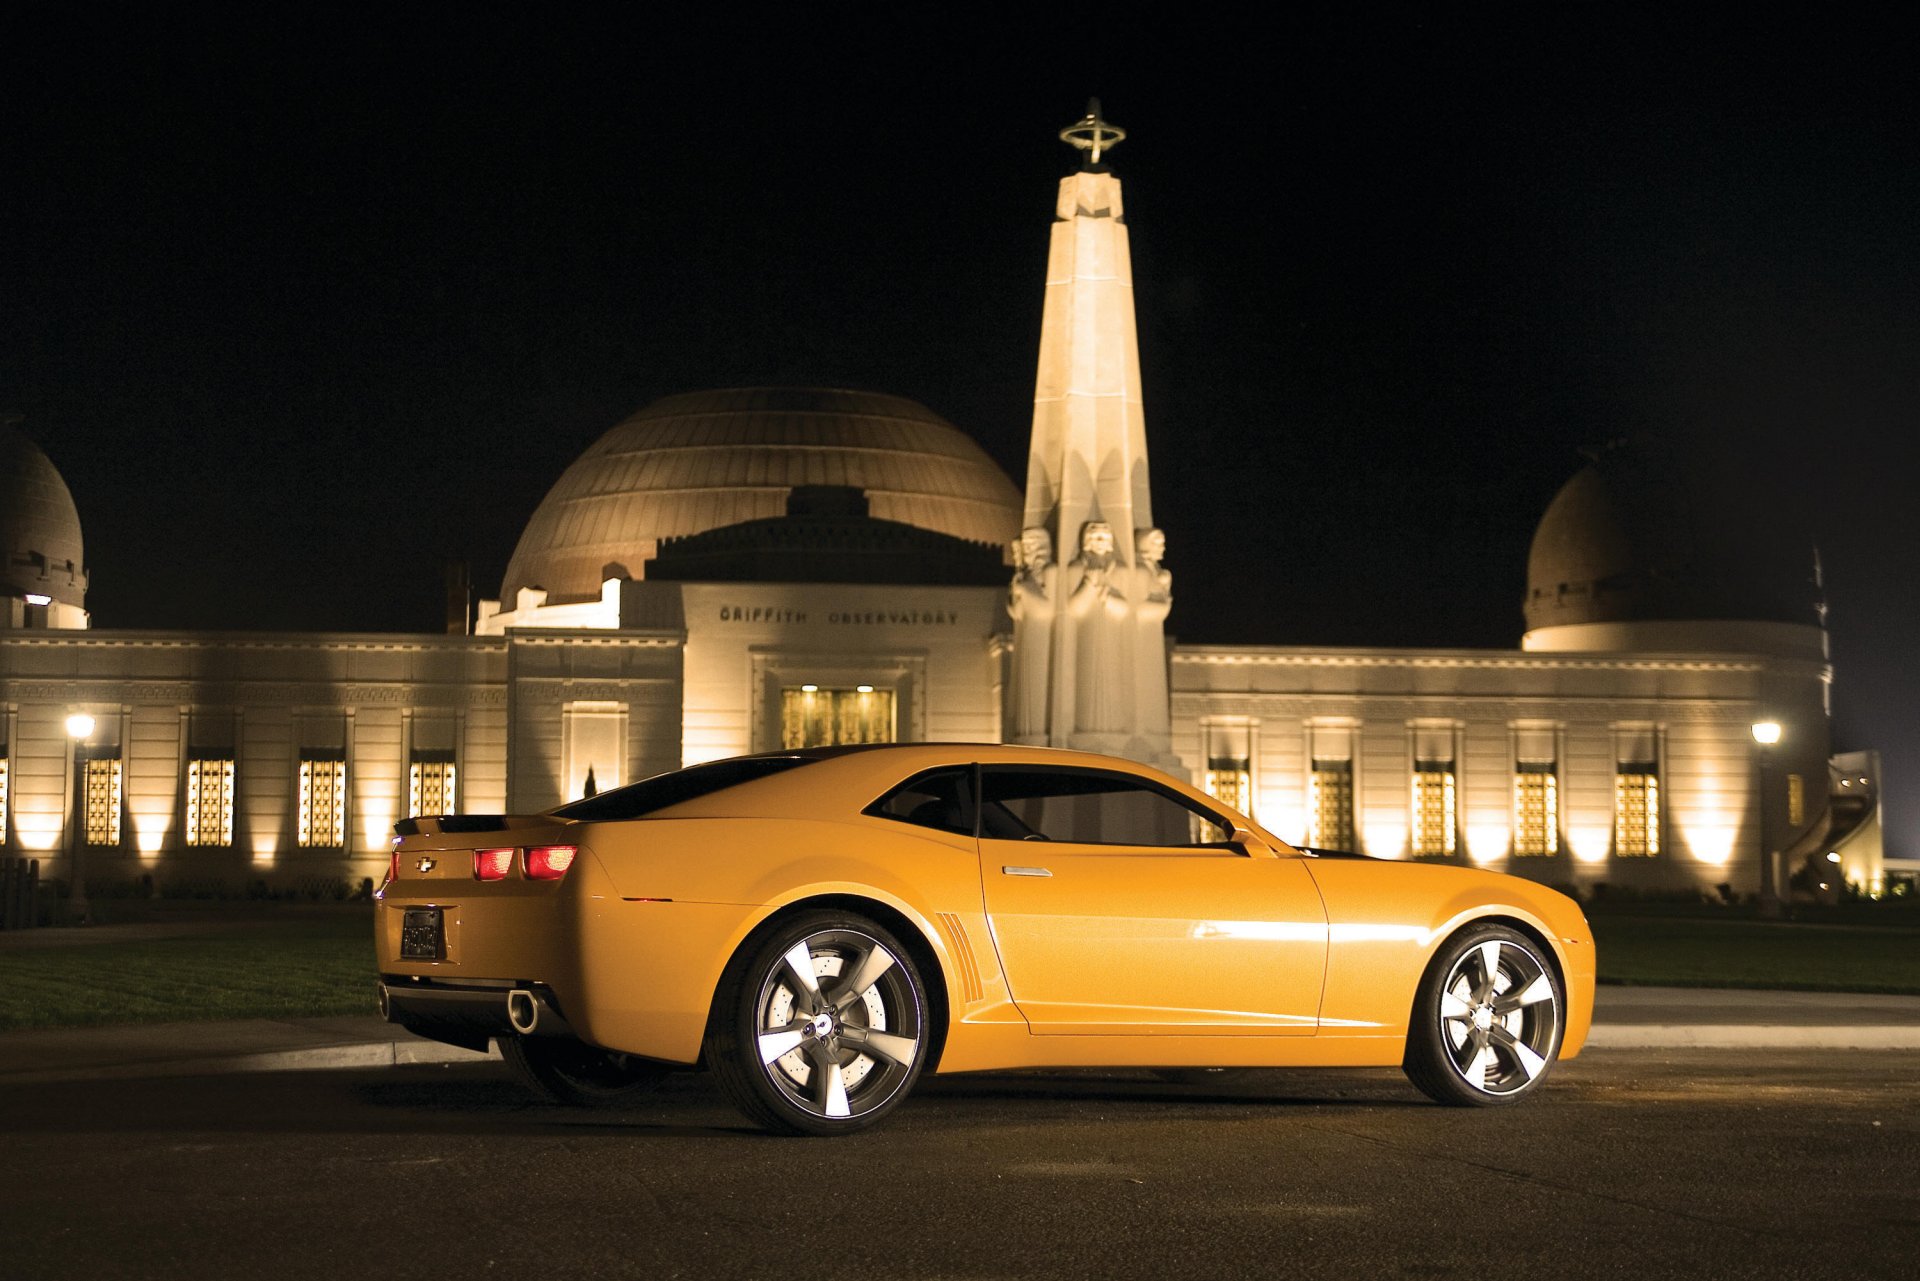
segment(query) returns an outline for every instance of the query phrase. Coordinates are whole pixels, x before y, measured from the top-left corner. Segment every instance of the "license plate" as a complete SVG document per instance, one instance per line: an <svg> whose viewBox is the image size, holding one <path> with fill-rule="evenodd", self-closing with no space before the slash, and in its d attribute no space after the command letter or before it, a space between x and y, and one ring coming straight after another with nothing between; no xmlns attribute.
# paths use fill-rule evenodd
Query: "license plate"
<svg viewBox="0 0 1920 1281"><path fill-rule="evenodd" d="M404 960L441 960L444 956L444 935L442 910L438 908L409 908L404 910L399 956Z"/></svg>

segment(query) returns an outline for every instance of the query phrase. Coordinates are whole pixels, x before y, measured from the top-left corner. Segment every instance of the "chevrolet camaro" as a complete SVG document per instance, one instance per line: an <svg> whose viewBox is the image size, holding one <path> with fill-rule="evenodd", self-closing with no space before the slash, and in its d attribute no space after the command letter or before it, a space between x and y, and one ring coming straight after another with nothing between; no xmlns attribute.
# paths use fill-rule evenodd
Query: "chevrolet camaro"
<svg viewBox="0 0 1920 1281"><path fill-rule="evenodd" d="M705 1067L746 1116L774 1131L832 1136L871 1126L907 1097L922 1072L1130 1067L1187 1080L1229 1068L1396 1065L1429 1097L1454 1106L1511 1104L1540 1088L1556 1060L1576 1055L1589 1031L1595 970L1592 932L1573 900L1527 880L1461 866L1373 859L1293 847L1213 798L1153 769L1103 756L1016 746L926 744L785 751L694 765L533 815L421 817L401 822L375 916L382 1012L419 1035L482 1050L491 1039L526 1083L561 1103L623 1105L677 1068Z"/></svg>

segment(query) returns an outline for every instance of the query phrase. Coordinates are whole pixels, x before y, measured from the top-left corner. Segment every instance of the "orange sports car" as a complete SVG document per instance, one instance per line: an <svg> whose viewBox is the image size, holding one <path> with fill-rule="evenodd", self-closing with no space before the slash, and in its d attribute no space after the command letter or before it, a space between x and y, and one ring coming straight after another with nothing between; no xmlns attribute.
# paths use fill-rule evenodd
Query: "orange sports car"
<svg viewBox="0 0 1920 1281"><path fill-rule="evenodd" d="M694 765L532 816L450 816L403 821L375 915L382 1013L422 1036L480 1049L492 1038L528 1084L563 1103L623 1104L676 1068L706 1067L745 1115L776 1131L830 1135L867 1128L906 1098L922 1072L1139 1066L1179 1077L1224 1068L1399 1065L1418 1088L1443 1104L1505 1105L1532 1093L1587 1037L1595 978L1592 933L1574 901L1527 880L1454 866L1386 861L1293 848L1214 799L1148 767L1096 755L1003 745L922 745L794 750Z"/></svg>

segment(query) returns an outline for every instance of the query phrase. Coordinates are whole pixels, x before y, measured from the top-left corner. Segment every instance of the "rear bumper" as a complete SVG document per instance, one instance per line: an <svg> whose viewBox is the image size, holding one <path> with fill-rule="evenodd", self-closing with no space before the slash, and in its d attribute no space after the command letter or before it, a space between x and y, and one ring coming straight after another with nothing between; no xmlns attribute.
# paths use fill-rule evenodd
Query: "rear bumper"
<svg viewBox="0 0 1920 1281"><path fill-rule="evenodd" d="M485 1050L489 1039L512 1034L507 995L519 985L504 981L483 981L467 984L448 983L399 975L382 975L378 987L379 1010L385 1019L423 1037L470 1049Z"/></svg>
<svg viewBox="0 0 1920 1281"><path fill-rule="evenodd" d="M596 895L582 911L516 901L471 901L459 907L459 934L449 924L448 959L426 963L398 959L398 917L409 901L387 903L380 953L382 1008L388 1020L422 1036L467 1048L484 1049L489 1038L519 1034L571 1036L592 1045L682 1065L698 1062L714 994L724 964L765 909L742 905L610 901ZM535 994L543 1003L534 1030L514 1024L508 1002L517 990Z"/></svg>
<svg viewBox="0 0 1920 1281"><path fill-rule="evenodd" d="M535 1035L570 1035L588 1044L672 1063L697 1063L721 970L743 937L768 909L756 905L622 898L595 858L583 845L581 857L562 882L476 881L465 875L407 876L387 886L376 911L376 950L389 1020L426 1037L471 1048L484 1048L487 1038L516 1034L508 1012L509 993L521 988L545 994L566 1031L549 1031L544 1010ZM443 952L436 960L402 958L404 913L414 908L437 908L443 916Z"/></svg>
<svg viewBox="0 0 1920 1281"><path fill-rule="evenodd" d="M574 1037L574 1031L559 1011L559 1003L552 990L542 984L486 980L455 983L398 975L382 975L378 987L378 1002L382 1017L423 1037L482 1051L489 1039L512 1035L546 1037Z"/></svg>

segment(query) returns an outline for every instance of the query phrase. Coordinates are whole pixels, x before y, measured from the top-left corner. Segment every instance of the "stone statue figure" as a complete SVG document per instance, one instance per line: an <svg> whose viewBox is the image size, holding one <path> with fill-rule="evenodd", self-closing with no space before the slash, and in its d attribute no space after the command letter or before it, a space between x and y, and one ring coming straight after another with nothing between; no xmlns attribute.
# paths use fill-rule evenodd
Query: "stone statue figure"
<svg viewBox="0 0 1920 1281"><path fill-rule="evenodd" d="M1157 528L1146 528L1135 531L1136 560L1136 574L1142 581L1140 596L1143 603L1143 616L1157 608L1156 624L1166 618L1171 603L1171 573L1163 567L1166 541L1163 531Z"/></svg>
<svg viewBox="0 0 1920 1281"><path fill-rule="evenodd" d="M1156 527L1135 530L1136 564L1133 571L1139 604L1135 617L1135 678L1138 688L1141 723L1136 729L1145 734L1167 733L1170 728L1165 625L1171 606L1171 573L1162 566L1166 542L1164 533Z"/></svg>
<svg viewBox="0 0 1920 1281"><path fill-rule="evenodd" d="M1059 574L1050 534L1044 527L1028 527L1013 546L1016 570L1011 584L1007 608L1015 626L1015 647L1009 715L1011 720L1010 741L1046 743L1048 730L1047 703Z"/></svg>
<svg viewBox="0 0 1920 1281"><path fill-rule="evenodd" d="M1116 556L1113 530L1105 521L1088 521L1082 529L1080 554L1074 563L1080 573L1065 606L1073 621L1074 699L1075 729L1084 732L1121 732L1128 729L1133 660L1127 568Z"/></svg>

